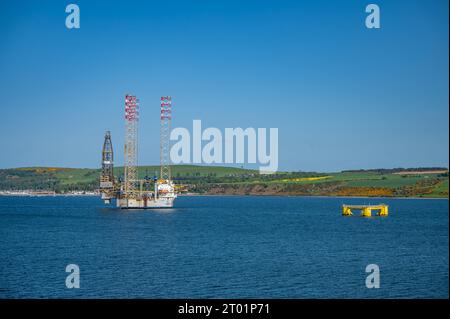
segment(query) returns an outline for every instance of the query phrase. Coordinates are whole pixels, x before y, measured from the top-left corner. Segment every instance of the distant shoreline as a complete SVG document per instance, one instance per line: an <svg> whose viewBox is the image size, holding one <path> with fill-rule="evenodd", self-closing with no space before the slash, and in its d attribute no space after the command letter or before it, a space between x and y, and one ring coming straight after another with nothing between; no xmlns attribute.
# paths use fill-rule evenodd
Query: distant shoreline
<svg viewBox="0 0 450 319"><path fill-rule="evenodd" d="M198 196L244 196L248 195L263 196L368 198L376 197L397 198L448 198L448 167L427 167L365 170L351 170L332 173L310 172L280 172L268 175L260 175L257 171L241 168L218 166L171 165L173 179L181 196L187 195ZM0 169L0 195L43 196L94 196L99 193L99 187L100 169L79 169L48 167L39 168ZM119 177L123 175L123 167L115 167L115 172L118 183L117 187L120 188ZM158 166L139 166L141 171L151 171L156 170Z"/></svg>
<svg viewBox="0 0 450 319"><path fill-rule="evenodd" d="M178 194L179 197L235 197L239 196L244 197L248 196L267 197L298 197L321 198L364 198L368 199L375 198L400 199L444 199L448 200L448 197L417 197L413 196L409 197L401 196L343 196L329 195L331 196L323 195L295 195L273 194L203 194L190 193L186 194ZM0 197L4 196L5 197L96 197L100 197L100 194L89 193L83 194L30 194L4 193L4 191L0 191Z"/></svg>
<svg viewBox="0 0 450 319"><path fill-rule="evenodd" d="M359 199L363 198L372 199L380 198L393 199L440 199L449 200L449 197L407 197L391 196L387 197L369 196L339 196L313 195L289 195L277 194L279 195L273 194L248 194L250 195L244 194L178 194L179 197L190 197L188 196L197 197L231 197L240 196L244 197L248 196L263 197L294 197L317 198L350 198Z"/></svg>
<svg viewBox="0 0 450 319"><path fill-rule="evenodd" d="M13 193L4 193L0 192L0 198L1 196L8 197L76 197L95 196L100 196L100 194L94 194L90 193L84 194L29 194L23 193L25 194Z"/></svg>
<svg viewBox="0 0 450 319"><path fill-rule="evenodd" d="M310 195L296 195L270 194L228 194L178 194L179 197L243 197L247 197L251 196L258 197L291 197L314 198L337 198L360 199L375 199L379 198L388 199L413 199L434 200L438 199L445 200L449 200L449 197L398 197L394 196L390 197L364 196L334 196L316 195L318 196ZM0 193L0 197L66 197L100 197L99 194L43 194L36 195L32 194L25 194L21 195L17 194L8 194Z"/></svg>

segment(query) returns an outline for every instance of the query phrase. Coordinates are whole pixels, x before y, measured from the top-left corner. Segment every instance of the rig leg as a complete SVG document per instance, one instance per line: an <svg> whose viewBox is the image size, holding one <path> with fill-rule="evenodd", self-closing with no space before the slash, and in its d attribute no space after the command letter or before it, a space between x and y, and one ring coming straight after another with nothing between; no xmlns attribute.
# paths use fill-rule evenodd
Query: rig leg
<svg viewBox="0 0 450 319"><path fill-rule="evenodd" d="M388 206L383 206L380 211L379 214L379 216L388 216Z"/></svg>
<svg viewBox="0 0 450 319"><path fill-rule="evenodd" d="M350 208L345 206L343 206L343 213L342 211L343 216L352 216L353 214Z"/></svg>
<svg viewBox="0 0 450 319"><path fill-rule="evenodd" d="M371 209L367 207L366 207L362 209L362 213L361 216L366 217L371 217Z"/></svg>

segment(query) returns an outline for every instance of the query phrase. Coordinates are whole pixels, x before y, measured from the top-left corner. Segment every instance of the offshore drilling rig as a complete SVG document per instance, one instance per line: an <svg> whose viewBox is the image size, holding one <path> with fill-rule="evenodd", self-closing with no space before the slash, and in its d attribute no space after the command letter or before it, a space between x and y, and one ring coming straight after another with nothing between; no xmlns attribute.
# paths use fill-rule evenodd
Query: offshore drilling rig
<svg viewBox="0 0 450 319"><path fill-rule="evenodd" d="M159 179L156 175L152 178L139 179L137 158L138 152L139 101L135 96L126 94L125 99L125 130L124 161L124 174L123 179L117 180L114 175L113 168L113 149L111 139L111 135L109 131L105 133L102 155L102 170L100 178L100 187L101 197L106 204L110 204L112 199L115 199L117 207L124 208L168 208L173 207L173 202L177 196L174 185L171 179L170 158L169 154L170 150L170 127L172 116L172 102L170 96L161 97L160 108L160 172Z"/></svg>

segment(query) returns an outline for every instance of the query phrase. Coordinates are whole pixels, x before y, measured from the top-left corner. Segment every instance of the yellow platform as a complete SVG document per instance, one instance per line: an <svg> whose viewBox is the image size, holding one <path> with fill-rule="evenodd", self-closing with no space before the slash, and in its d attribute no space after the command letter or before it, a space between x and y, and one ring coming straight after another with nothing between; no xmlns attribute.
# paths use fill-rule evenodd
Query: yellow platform
<svg viewBox="0 0 450 319"><path fill-rule="evenodd" d="M345 216L352 216L353 214L352 210L360 210L361 212L361 216L366 217L371 217L372 215L372 211L377 211L377 216L388 216L388 210L389 206L385 204L373 205L345 205L345 203L342 207L342 215Z"/></svg>

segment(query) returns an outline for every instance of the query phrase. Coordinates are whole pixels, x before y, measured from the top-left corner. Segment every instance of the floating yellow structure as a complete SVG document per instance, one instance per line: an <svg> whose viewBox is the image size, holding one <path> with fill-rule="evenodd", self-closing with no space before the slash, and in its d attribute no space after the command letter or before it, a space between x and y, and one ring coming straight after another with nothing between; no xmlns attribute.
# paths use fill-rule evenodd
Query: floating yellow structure
<svg viewBox="0 0 450 319"><path fill-rule="evenodd" d="M377 216L388 216L388 208L389 206L385 204L373 205L345 205L345 203L342 207L342 212L343 216L352 216L353 214L352 210L360 210L361 212L361 216L364 217L371 217L372 215L372 211L378 211Z"/></svg>

